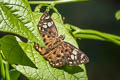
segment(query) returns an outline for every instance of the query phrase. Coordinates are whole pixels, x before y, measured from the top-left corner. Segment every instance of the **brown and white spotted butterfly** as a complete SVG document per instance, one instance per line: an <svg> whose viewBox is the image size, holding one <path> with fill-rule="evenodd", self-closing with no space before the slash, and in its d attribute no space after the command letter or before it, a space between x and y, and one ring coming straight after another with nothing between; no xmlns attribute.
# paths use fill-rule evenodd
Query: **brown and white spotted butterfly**
<svg viewBox="0 0 120 80"><path fill-rule="evenodd" d="M71 66L75 66L81 64L83 64L89 62L89 60L87 56L79 49L68 43L64 41L64 37L63 35L59 36L58 37L58 32L54 23L50 16L47 12L44 12L38 24L38 28L40 33L43 38L44 42L46 46L46 48L42 48L41 46L36 43L34 43L34 48L47 60L48 60L51 65L51 66L55 67L59 67L64 65L67 64Z"/></svg>

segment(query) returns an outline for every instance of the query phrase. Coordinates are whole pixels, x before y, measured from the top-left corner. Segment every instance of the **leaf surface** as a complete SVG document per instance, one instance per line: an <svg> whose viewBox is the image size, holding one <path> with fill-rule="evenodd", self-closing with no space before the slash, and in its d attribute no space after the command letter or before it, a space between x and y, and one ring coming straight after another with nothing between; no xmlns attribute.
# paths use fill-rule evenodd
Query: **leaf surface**
<svg viewBox="0 0 120 80"><path fill-rule="evenodd" d="M116 19L119 20L120 20L120 10L118 10L115 15Z"/></svg>
<svg viewBox="0 0 120 80"><path fill-rule="evenodd" d="M29 4L27 0L0 0L0 31L5 32L7 32L19 35L25 38L26 38L32 42L36 42L40 44L42 46L44 46L44 44L40 35L38 31L37 32L37 27L36 27L37 25L33 22L35 22L34 19L32 12L32 11Z"/></svg>
<svg viewBox="0 0 120 80"><path fill-rule="evenodd" d="M0 40L1 49L4 55L6 60L7 60L9 64L19 64L29 66L35 67L33 63L31 61L27 56L25 52L24 54L24 52L20 46L19 46L18 42L17 42L15 37L11 35L6 35L8 36L5 36L2 38Z"/></svg>
<svg viewBox="0 0 120 80"><path fill-rule="evenodd" d="M16 69L22 73L31 80L87 80L86 69L85 71L85 67L82 63L81 65L72 67L68 66L67 65L60 68L54 68L50 66L49 62L44 59L33 47L33 44L26 44L22 42L19 42L20 47L21 46L24 51L36 66L37 68L38 69L27 66L24 66L20 65L16 66ZM74 45L75 46L77 46L77 44L73 37L70 35L64 27L63 21L62 23L61 21L61 17L54 13L52 16L52 18L53 18L58 30L59 34L60 36L60 34L64 34L66 38L65 41L66 41ZM36 20L36 21L40 19L37 19L38 18L40 17L36 17ZM39 14L38 12L37 15ZM68 40L70 41L67 41Z"/></svg>

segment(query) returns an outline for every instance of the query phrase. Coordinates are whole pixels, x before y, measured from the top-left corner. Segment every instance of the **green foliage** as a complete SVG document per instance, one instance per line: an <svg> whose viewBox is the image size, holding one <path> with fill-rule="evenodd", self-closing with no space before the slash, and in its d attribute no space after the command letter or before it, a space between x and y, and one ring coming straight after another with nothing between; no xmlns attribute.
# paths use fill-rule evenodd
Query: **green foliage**
<svg viewBox="0 0 120 80"><path fill-rule="evenodd" d="M20 72L16 71L18 70L13 69L9 71L10 75L10 80L18 80L19 76L20 76Z"/></svg>
<svg viewBox="0 0 120 80"><path fill-rule="evenodd" d="M26 0L12 0L8 1L4 0L0 0L0 31L5 32L13 33L19 35L28 39L32 41L30 42L34 42L34 41L39 43L42 46L44 46L44 44L40 36L39 32L38 32L35 24L34 23L34 18L32 13L32 9L31 11L30 6Z"/></svg>
<svg viewBox="0 0 120 80"><path fill-rule="evenodd" d="M9 71L9 66L8 62L4 61L3 59L3 55L1 49L0 50L0 73L2 77L1 80L10 80Z"/></svg>
<svg viewBox="0 0 120 80"><path fill-rule="evenodd" d="M116 19L119 20L120 20L120 10L118 10L115 15Z"/></svg>
<svg viewBox="0 0 120 80"><path fill-rule="evenodd" d="M26 55L19 45L14 36L10 35L6 35L8 36L4 36L4 37L0 39L1 49L4 55L6 60L11 64L19 64L24 65L33 66L33 64Z"/></svg>
<svg viewBox="0 0 120 80"><path fill-rule="evenodd" d="M106 41L114 43L120 45L120 37L115 35L107 34L109 33L104 33L94 30L89 30L77 28L78 27L68 24L64 24L60 14L54 6L55 4L59 4L63 3L81 1L88 1L86 0L81 0L61 1L39 1L29 2L26 0L11 0L7 1L5 0L1 0L0 3L0 31L3 32L8 32L16 35L8 35L1 38L0 39L0 62L1 74L4 80L5 79L17 80L20 74L19 72L20 72L25 75L28 79L33 80L88 80L85 67L84 64L80 64L82 65L72 67L68 66L67 65L59 68L54 68L50 66L49 62L44 59L33 47L34 42L36 42L40 44L42 46L44 46L44 44L38 30L37 29L37 25L39 21L42 14L43 13L37 12L32 12L29 3L35 4L37 4L42 3L39 8L40 8L43 6L47 6L47 10L52 9L56 12L52 14L52 18L57 28L59 35L65 35L65 41L70 43L75 46L78 47L78 46L74 38L92 39ZM28 39L28 42L26 43L22 41L21 41L19 37L17 37L18 35L27 39ZM14 69L17 69L8 71L9 70L8 66L9 67L8 63L11 64ZM120 18L119 13L116 14L118 20ZM52 5L47 5L50 4ZM10 73L10 78L9 76Z"/></svg>

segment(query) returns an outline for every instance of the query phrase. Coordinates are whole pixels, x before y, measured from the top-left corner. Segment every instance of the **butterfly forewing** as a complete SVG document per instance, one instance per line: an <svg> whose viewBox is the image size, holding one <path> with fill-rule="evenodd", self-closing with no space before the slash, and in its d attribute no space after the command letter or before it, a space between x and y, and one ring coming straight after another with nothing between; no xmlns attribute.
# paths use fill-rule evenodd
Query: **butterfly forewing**
<svg viewBox="0 0 120 80"><path fill-rule="evenodd" d="M35 43L34 44L34 48L41 54L42 54L45 59L48 60L51 65L51 66L55 67L59 67L64 65L67 64L71 66L75 66L81 64L83 64L89 62L89 60L87 56L79 49L75 47L69 43L68 43L64 41L64 37L63 35L59 36L58 37L58 32L54 23L50 16L47 12L44 12L40 19L39 23L38 24L38 28L40 32L40 34L41 34L46 45L46 48L42 48L39 44Z"/></svg>
<svg viewBox="0 0 120 80"><path fill-rule="evenodd" d="M49 48L50 50L53 46L55 42L55 37L59 36L58 35L58 33L55 25L49 14L46 12L44 12L40 19L39 23L38 24L38 29L41 35L42 36L45 43L48 49ZM44 54L49 50L47 49L47 50L43 48L36 43L34 43L34 46L36 50L42 54Z"/></svg>
<svg viewBox="0 0 120 80"><path fill-rule="evenodd" d="M50 35L50 34L53 35L58 36L58 33L55 25L49 14L46 12L44 12L40 19L38 26L38 28L41 34L43 33L41 32L45 33L44 32Z"/></svg>

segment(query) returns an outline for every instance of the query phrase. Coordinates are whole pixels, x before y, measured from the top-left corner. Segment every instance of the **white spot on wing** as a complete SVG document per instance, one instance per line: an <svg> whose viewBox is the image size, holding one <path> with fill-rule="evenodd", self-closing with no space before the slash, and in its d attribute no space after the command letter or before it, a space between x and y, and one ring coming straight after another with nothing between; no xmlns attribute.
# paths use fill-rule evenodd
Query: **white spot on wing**
<svg viewBox="0 0 120 80"><path fill-rule="evenodd" d="M77 51L79 50L75 49L71 52L75 55L77 55Z"/></svg>
<svg viewBox="0 0 120 80"><path fill-rule="evenodd" d="M44 31L44 29L41 30Z"/></svg>
<svg viewBox="0 0 120 80"><path fill-rule="evenodd" d="M54 66L55 66L55 64L51 64Z"/></svg>
<svg viewBox="0 0 120 80"><path fill-rule="evenodd" d="M70 60L69 56L68 59L69 60Z"/></svg>
<svg viewBox="0 0 120 80"><path fill-rule="evenodd" d="M72 62L69 62L69 64L72 64Z"/></svg>
<svg viewBox="0 0 120 80"><path fill-rule="evenodd" d="M48 22L48 26L51 27L53 24L53 22Z"/></svg>
<svg viewBox="0 0 120 80"><path fill-rule="evenodd" d="M74 55L71 55L71 59L74 60Z"/></svg>
<svg viewBox="0 0 120 80"><path fill-rule="evenodd" d="M77 60L77 56L75 56L75 60Z"/></svg>
<svg viewBox="0 0 120 80"><path fill-rule="evenodd" d="M80 61L82 63L85 61L82 61L84 60Z"/></svg>
<svg viewBox="0 0 120 80"><path fill-rule="evenodd" d="M46 18L45 16L45 19L49 19L50 17L51 16L47 16Z"/></svg>
<svg viewBox="0 0 120 80"><path fill-rule="evenodd" d="M53 21L51 21L51 24L53 24Z"/></svg>
<svg viewBox="0 0 120 80"><path fill-rule="evenodd" d="M47 28L47 25L43 25L43 28Z"/></svg>
<svg viewBox="0 0 120 80"><path fill-rule="evenodd" d="M83 54L81 54L81 58L82 60L85 55Z"/></svg>
<svg viewBox="0 0 120 80"><path fill-rule="evenodd" d="M41 27L39 27L39 30L41 30Z"/></svg>
<svg viewBox="0 0 120 80"><path fill-rule="evenodd" d="M47 24L45 21L43 24Z"/></svg>
<svg viewBox="0 0 120 80"><path fill-rule="evenodd" d="M83 63L85 62L85 59L84 59L79 62Z"/></svg>
<svg viewBox="0 0 120 80"><path fill-rule="evenodd" d="M76 61L74 61L74 64L76 64Z"/></svg>

